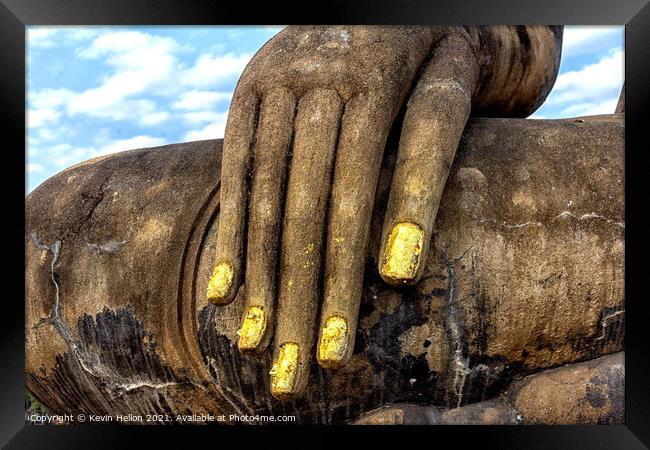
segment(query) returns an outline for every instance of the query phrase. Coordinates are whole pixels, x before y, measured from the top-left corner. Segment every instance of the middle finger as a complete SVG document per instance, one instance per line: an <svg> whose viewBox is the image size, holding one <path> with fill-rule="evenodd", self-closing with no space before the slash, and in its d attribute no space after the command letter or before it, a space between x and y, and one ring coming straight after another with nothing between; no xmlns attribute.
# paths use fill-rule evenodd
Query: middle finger
<svg viewBox="0 0 650 450"><path fill-rule="evenodd" d="M271 382L271 392L277 399L286 400L299 396L306 385L309 373L310 355L317 312L318 288L326 208L328 204L331 175L342 107L342 102L336 91L328 89L317 89L306 94L299 102L296 123L292 158L287 187L280 262L280 276L275 345Z"/></svg>

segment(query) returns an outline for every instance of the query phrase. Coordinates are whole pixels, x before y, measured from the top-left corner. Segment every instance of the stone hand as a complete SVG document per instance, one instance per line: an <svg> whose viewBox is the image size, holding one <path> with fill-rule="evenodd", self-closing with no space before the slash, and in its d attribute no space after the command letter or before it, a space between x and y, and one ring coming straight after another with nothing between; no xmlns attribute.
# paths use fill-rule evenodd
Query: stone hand
<svg viewBox="0 0 650 450"><path fill-rule="evenodd" d="M285 29L258 52L244 72L234 94L225 134L222 169L221 204L215 267L208 289L208 298L219 305L233 301L243 280L245 306L238 342L239 349L247 354L264 352L275 334L271 388L274 397L285 400L299 396L307 383L318 311L321 299L316 356L321 367L339 368L349 360L353 350L371 213L386 136L408 92L412 89L404 118L399 149L384 226L379 265L382 278L392 285L408 285L419 281L440 199L462 130L472 109L488 114L519 115L540 104L553 81L559 60L552 31L540 26L537 42L528 38L536 34L523 30L529 50L512 26L502 30L456 27L297 27Z"/></svg>

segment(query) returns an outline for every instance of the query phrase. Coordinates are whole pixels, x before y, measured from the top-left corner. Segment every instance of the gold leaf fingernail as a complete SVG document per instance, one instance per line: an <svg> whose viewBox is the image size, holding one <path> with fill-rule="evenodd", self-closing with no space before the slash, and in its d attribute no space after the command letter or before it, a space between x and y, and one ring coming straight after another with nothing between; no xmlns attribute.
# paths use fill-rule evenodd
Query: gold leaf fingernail
<svg viewBox="0 0 650 450"><path fill-rule="evenodd" d="M271 369L270 374L272 376L271 387L271 393L277 398L281 400L289 399L294 392L294 388L298 367L298 356L299 346L295 343L289 342L283 344L280 348L279 354Z"/></svg>
<svg viewBox="0 0 650 450"><path fill-rule="evenodd" d="M421 252L423 247L424 235L423 229L414 223L406 222L398 223L394 226L388 239L382 266L382 275L388 282L402 283L406 283L414 279L419 265Z"/></svg>
<svg viewBox="0 0 650 450"><path fill-rule="evenodd" d="M330 316L327 320L322 330L319 346L319 352L318 359L322 366L328 368L337 368L343 360L348 346L349 338L346 319L338 316Z"/></svg>
<svg viewBox="0 0 650 450"><path fill-rule="evenodd" d="M220 303L224 300L230 289L233 278L233 269L227 262L220 262L214 269L213 274L208 283L207 296L209 301L213 303Z"/></svg>
<svg viewBox="0 0 650 450"><path fill-rule="evenodd" d="M237 333L239 335L238 346L241 351L249 351L257 349L262 339L266 326L266 321L264 308L259 306L250 306L245 316L241 326Z"/></svg>

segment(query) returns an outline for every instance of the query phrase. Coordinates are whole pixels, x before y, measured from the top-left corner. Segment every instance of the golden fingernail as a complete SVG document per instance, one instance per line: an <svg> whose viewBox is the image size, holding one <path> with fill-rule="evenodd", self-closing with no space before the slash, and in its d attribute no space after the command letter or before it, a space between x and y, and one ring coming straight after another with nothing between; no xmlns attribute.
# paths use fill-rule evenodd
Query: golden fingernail
<svg viewBox="0 0 650 450"><path fill-rule="evenodd" d="M406 283L414 279L419 265L420 255L423 247L424 233L421 227L413 223L404 222L395 224L392 230L387 243L382 268L382 275L388 281L402 283Z"/></svg>
<svg viewBox="0 0 650 450"><path fill-rule="evenodd" d="M215 303L219 303L224 300L230 289L233 278L233 269L227 262L220 262L215 268L208 284L207 295L209 301Z"/></svg>
<svg viewBox="0 0 650 450"><path fill-rule="evenodd" d="M319 345L319 351L318 358L321 365L327 368L337 368L343 360L346 352L349 340L347 323L344 318L337 316L330 316L327 320L323 328Z"/></svg>
<svg viewBox="0 0 650 450"><path fill-rule="evenodd" d="M250 306L245 316L241 326L237 333L239 335L238 348L242 351L248 351L257 349L262 339L265 330L266 324L264 308L257 306Z"/></svg>
<svg viewBox="0 0 650 450"><path fill-rule="evenodd" d="M271 369L270 374L272 376L271 387L271 393L277 398L281 400L289 399L294 392L294 388L298 367L298 356L299 346L295 343L288 342L283 344L280 348L279 354Z"/></svg>

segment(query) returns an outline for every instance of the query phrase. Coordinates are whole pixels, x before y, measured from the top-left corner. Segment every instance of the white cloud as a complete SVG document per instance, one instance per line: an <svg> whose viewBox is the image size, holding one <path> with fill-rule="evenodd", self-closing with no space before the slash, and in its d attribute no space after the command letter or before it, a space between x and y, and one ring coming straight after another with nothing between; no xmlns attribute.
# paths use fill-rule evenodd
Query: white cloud
<svg viewBox="0 0 650 450"><path fill-rule="evenodd" d="M560 112L560 116L566 117L596 115L605 114L611 114L615 111L618 100L617 98L611 98L598 102L591 102L574 104L564 109Z"/></svg>
<svg viewBox="0 0 650 450"><path fill-rule="evenodd" d="M62 114L58 110L51 108L41 108L39 109L29 109L27 113L27 126L30 128L34 128L43 126L49 124L53 124L57 122Z"/></svg>
<svg viewBox="0 0 650 450"><path fill-rule="evenodd" d="M74 148L68 144L60 144L48 149L43 152L49 162L60 168L66 167L75 163L88 159L86 156L90 150L86 148Z"/></svg>
<svg viewBox="0 0 650 450"><path fill-rule="evenodd" d="M243 30L242 30L238 28L235 28L228 30L227 35L230 40L235 40L241 38L244 34Z"/></svg>
<svg viewBox="0 0 650 450"><path fill-rule="evenodd" d="M196 112L190 112L183 114L183 118L187 124L195 125L204 124L209 122L214 123L226 123L228 111L219 113L211 111L198 111Z"/></svg>
<svg viewBox="0 0 650 450"><path fill-rule="evenodd" d="M271 26L264 26L264 29L274 35L278 33L283 30L286 26L287 25L275 25Z"/></svg>
<svg viewBox="0 0 650 450"><path fill-rule="evenodd" d="M114 31L99 35L89 46L79 50L78 55L83 58L95 59L104 56L108 57L107 62L111 65L129 68L146 66L155 61L162 55L168 55L182 48L173 38L155 35L139 31Z"/></svg>
<svg viewBox="0 0 650 450"><path fill-rule="evenodd" d="M57 31L55 28L35 28L28 27L26 35L29 47L36 48L48 48L54 46L55 42L53 38Z"/></svg>
<svg viewBox="0 0 650 450"><path fill-rule="evenodd" d="M177 56L188 49L171 38L136 31L117 31L100 34L87 46L77 50L77 56L86 59L99 59L111 69L110 73L102 79L99 85L78 93L67 90L60 92L41 92L38 97L44 100L54 98L58 99L42 111L34 110L33 127L55 123L61 116L59 108L65 106L65 112L71 116L81 114L98 118L114 120L134 120L145 126L157 125L169 119L171 114L160 110L155 99L178 98L172 108L184 110L204 110L214 107L218 102L230 100L231 93L206 90L236 79L250 59L250 54L229 54L218 56L208 53L201 54L189 68L184 66Z"/></svg>
<svg viewBox="0 0 650 450"><path fill-rule="evenodd" d="M91 116L119 120L136 117L142 125L158 124L169 116L157 110L154 102L149 99L130 99L138 94L155 94L156 86L167 84L170 78L174 76L177 60L174 54L182 49L174 39L140 32L120 31L100 35L87 47L77 52L80 57L94 59L103 58L103 62L113 68L113 73L106 77L99 86L80 93L69 100L67 110L70 115L83 114Z"/></svg>
<svg viewBox="0 0 650 450"><path fill-rule="evenodd" d="M103 32L102 29L93 28L87 27L77 27L75 28L69 28L65 30L66 34L66 38L69 42L76 43L94 38L94 37Z"/></svg>
<svg viewBox="0 0 650 450"><path fill-rule="evenodd" d="M622 50L616 50L602 56L600 60L593 64L587 65L580 69L563 73L559 75L551 92L543 105L544 113L533 116L538 119L543 116L568 117L576 115L607 114L613 113L623 84L624 74L624 54ZM558 112L550 114L551 109Z"/></svg>
<svg viewBox="0 0 650 450"><path fill-rule="evenodd" d="M131 138L112 141L98 149L93 156L98 156L135 149L159 146L163 145L166 143L165 139L158 137L154 137L146 135L139 135Z"/></svg>
<svg viewBox="0 0 650 450"><path fill-rule="evenodd" d="M51 151L58 152L63 152L68 150L72 148L73 147L69 144L59 144L50 148Z"/></svg>
<svg viewBox="0 0 650 450"><path fill-rule="evenodd" d="M198 41L186 40L181 33L168 37L146 28L134 29L50 27L28 27L29 80L27 110L29 163L26 167L32 182L74 164L99 156L131 149L163 145L172 140L216 139L223 136L227 117L227 110L235 83L256 49L245 39L235 38L243 42L226 43L201 37ZM71 72L71 62L75 70L87 66L93 69L79 76ZM156 127L164 127L164 138L157 136ZM107 130L115 130L118 137L134 136L113 141L113 133ZM268 35L278 32L281 27L269 27Z"/></svg>
<svg viewBox="0 0 650 450"><path fill-rule="evenodd" d="M157 125L169 119L170 115L167 111L161 111L160 112L156 112L144 115L140 120L140 123L143 125L150 126Z"/></svg>
<svg viewBox="0 0 650 450"><path fill-rule="evenodd" d="M157 110L154 102L148 99L140 99L136 100L124 99L112 99L99 93L93 93L93 95L81 95L75 97L69 102L67 110L71 116L82 113L92 117L115 120L123 120L132 119L143 125L151 125L147 118L161 114Z"/></svg>
<svg viewBox="0 0 650 450"><path fill-rule="evenodd" d="M210 124L201 129L196 130L192 130L186 133L184 137L184 141L193 141L211 139L216 139L224 137L225 125L226 125L225 120L223 122L215 123Z"/></svg>
<svg viewBox="0 0 650 450"><path fill-rule="evenodd" d="M562 56L573 56L597 52L623 46L622 37L624 27L614 26L568 26L564 28Z"/></svg>
<svg viewBox="0 0 650 450"><path fill-rule="evenodd" d="M95 146L83 147L73 147L68 144L62 144L51 147L46 152L48 160L60 169L97 157L128 150L159 146L168 143L163 138L146 135L139 135L129 138L110 141ZM100 139L109 139L105 136Z"/></svg>
<svg viewBox="0 0 650 450"><path fill-rule="evenodd" d="M555 95L552 99L549 97L550 103L561 103L583 99L596 98L613 89L618 89L622 86L624 66L624 56L623 51L619 50L601 58L597 63L586 66L579 70L571 71L559 75L554 86Z"/></svg>
<svg viewBox="0 0 650 450"><path fill-rule="evenodd" d="M248 53L236 55L232 53L216 56L210 53L205 53L198 56L193 66L187 68L178 60L177 55L187 50L172 38L140 32L120 31L100 35L90 46L79 51L78 55L83 58L104 58L103 62L114 68L116 72L105 79L102 85L98 88L123 97L139 93L152 88L161 88L164 94L176 94L184 86L199 88L211 87L236 78L245 67L252 55Z"/></svg>
<svg viewBox="0 0 650 450"><path fill-rule="evenodd" d="M38 173L42 173L46 171L46 169L44 165L35 163L30 163L26 165L26 171L33 174Z"/></svg>
<svg viewBox="0 0 650 450"><path fill-rule="evenodd" d="M173 103L172 107L176 109L189 110L205 110L214 107L218 102L231 100L232 92L221 92L207 91L191 90L181 94L178 100Z"/></svg>
<svg viewBox="0 0 650 450"><path fill-rule="evenodd" d="M74 130L62 124L57 124L59 125L48 127L44 127L44 126L34 130L37 136L36 141L52 141L63 138L69 138L75 134ZM31 129L29 138L33 140L33 133Z"/></svg>
<svg viewBox="0 0 650 450"><path fill-rule="evenodd" d="M81 27L28 27L26 33L28 48L41 49L51 48L55 46L64 45L73 45L83 41L91 39L101 32L101 29Z"/></svg>
<svg viewBox="0 0 650 450"><path fill-rule="evenodd" d="M180 78L181 82L188 86L199 88L204 88L217 87L221 85L226 81L232 80L239 76L253 55L248 53L237 55L231 53L220 56L215 56L211 54L203 54L198 57L194 66L184 71Z"/></svg>
<svg viewBox="0 0 650 450"><path fill-rule="evenodd" d="M75 93L69 89L61 88L58 89L46 88L35 92L30 92L27 99L32 106L36 108L49 108L64 105Z"/></svg>
<svg viewBox="0 0 650 450"><path fill-rule="evenodd" d="M29 93L27 99L29 103L30 107L27 112L27 123L29 128L35 128L47 125L51 125L57 123L61 116L60 107L75 94L67 89L44 89L33 93Z"/></svg>

